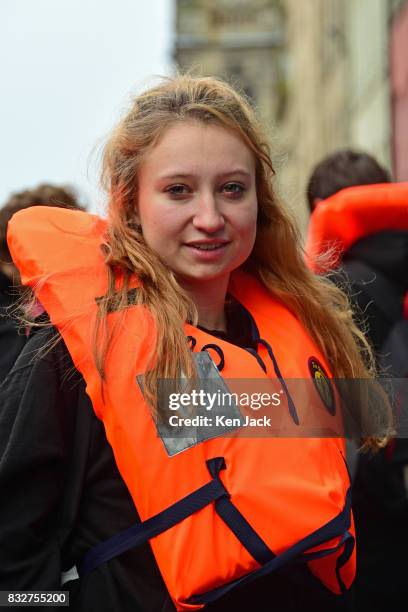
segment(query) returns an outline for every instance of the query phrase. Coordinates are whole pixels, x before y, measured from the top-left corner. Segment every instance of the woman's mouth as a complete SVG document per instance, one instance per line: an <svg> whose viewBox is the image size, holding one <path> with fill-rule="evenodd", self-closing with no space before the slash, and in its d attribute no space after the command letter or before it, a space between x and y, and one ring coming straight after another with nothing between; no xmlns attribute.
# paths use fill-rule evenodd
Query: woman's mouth
<svg viewBox="0 0 408 612"><path fill-rule="evenodd" d="M219 249L226 245L227 243L223 242L225 243L204 244L190 244L186 245L200 250L209 251Z"/></svg>
<svg viewBox="0 0 408 612"><path fill-rule="evenodd" d="M227 241L213 241L209 242L196 242L186 243L185 245L189 250L202 259L205 258L205 260L210 260L214 259L222 254L226 248L230 243Z"/></svg>

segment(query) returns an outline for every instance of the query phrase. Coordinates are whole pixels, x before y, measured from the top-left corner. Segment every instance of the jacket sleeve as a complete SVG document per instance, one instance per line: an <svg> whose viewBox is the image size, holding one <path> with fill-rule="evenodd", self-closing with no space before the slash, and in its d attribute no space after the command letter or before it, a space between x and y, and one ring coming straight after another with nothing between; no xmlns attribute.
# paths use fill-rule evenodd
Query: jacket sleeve
<svg viewBox="0 0 408 612"><path fill-rule="evenodd" d="M58 520L60 511L60 502L64 479L64 467L66 450L65 433L66 425L62 413L69 398L65 398L61 392L61 379L64 359L68 357L64 344L61 342L43 357L38 356L38 350L56 335L55 329L35 333L27 343L8 376L0 387L0 590L14 589L59 588L61 572Z"/></svg>
<svg viewBox="0 0 408 612"><path fill-rule="evenodd" d="M0 317L5 317L0 320L0 383L2 382L14 364L19 354L26 343L26 339L23 335L19 334L16 326L12 320L8 317L3 308L0 308Z"/></svg>

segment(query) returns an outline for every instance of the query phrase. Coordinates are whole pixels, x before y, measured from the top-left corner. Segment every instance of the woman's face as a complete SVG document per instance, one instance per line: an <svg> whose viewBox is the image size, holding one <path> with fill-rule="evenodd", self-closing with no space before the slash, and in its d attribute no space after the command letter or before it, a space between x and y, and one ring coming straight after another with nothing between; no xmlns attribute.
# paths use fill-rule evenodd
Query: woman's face
<svg viewBox="0 0 408 612"><path fill-rule="evenodd" d="M255 159L253 153L237 135L220 126L193 120L175 124L168 128L155 147L146 155L139 171L138 219L141 225L145 241L174 272L182 284L206 283L217 284L226 289L230 273L244 262L251 253L256 235L257 201L255 178Z"/></svg>

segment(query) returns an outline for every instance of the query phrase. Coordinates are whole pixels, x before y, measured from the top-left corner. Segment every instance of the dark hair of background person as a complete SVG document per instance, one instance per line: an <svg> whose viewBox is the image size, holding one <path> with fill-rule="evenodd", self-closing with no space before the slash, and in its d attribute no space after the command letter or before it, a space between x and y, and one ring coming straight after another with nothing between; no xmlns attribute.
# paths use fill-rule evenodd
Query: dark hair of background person
<svg viewBox="0 0 408 612"><path fill-rule="evenodd" d="M7 235L7 226L9 221L13 215L20 210L33 206L41 205L82 210L86 209L78 203L78 197L76 192L71 186L59 186L47 183L42 183L36 187L13 193L0 209L0 260L7 262L11 261L6 239Z"/></svg>
<svg viewBox="0 0 408 612"><path fill-rule="evenodd" d="M12 310L16 308L22 294L22 288L20 284L20 277L11 259L7 243L7 225L13 214L23 209L39 205L84 210L77 202L77 195L74 188L43 183L32 189L27 189L19 192L13 193L0 209L0 383L4 380L14 364L27 339L25 334L20 332L17 317L12 315Z"/></svg>
<svg viewBox="0 0 408 612"><path fill-rule="evenodd" d="M391 177L388 171L379 164L371 155L364 153L355 151L348 149L344 149L336 152L324 158L315 168L312 173L307 186L307 195L310 212L313 212L316 205L316 199L325 199L345 188L360 185L386 183L391 181Z"/></svg>

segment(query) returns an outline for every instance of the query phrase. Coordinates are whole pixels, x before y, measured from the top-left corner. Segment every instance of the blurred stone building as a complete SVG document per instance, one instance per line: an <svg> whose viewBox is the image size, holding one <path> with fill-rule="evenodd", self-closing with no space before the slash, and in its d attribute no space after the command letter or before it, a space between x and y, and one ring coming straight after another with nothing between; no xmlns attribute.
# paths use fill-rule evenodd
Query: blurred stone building
<svg viewBox="0 0 408 612"><path fill-rule="evenodd" d="M408 2L396 0L390 32L390 37L391 95L392 131L393 135L392 144L392 152L394 175L397 180L408 180Z"/></svg>
<svg viewBox="0 0 408 612"><path fill-rule="evenodd" d="M251 98L255 100L265 123L272 121L281 114L284 104L284 88L285 84L283 63L285 59L284 48L284 16L281 2L274 0L178 0L177 5L175 58L178 65L184 69L191 67L202 73L219 75L238 85Z"/></svg>
<svg viewBox="0 0 408 612"><path fill-rule="evenodd" d="M265 124L269 130L284 194L296 209L304 226L307 218L304 200L304 191L311 168L326 154L340 147L350 146L368 151L389 167L394 166L396 178L408 180L408 0L176 0L176 32L174 56L177 64L184 69L193 66L203 73L219 75L239 84L254 101Z"/></svg>

